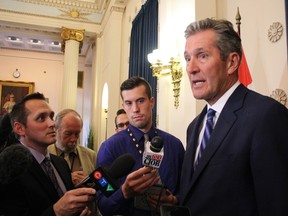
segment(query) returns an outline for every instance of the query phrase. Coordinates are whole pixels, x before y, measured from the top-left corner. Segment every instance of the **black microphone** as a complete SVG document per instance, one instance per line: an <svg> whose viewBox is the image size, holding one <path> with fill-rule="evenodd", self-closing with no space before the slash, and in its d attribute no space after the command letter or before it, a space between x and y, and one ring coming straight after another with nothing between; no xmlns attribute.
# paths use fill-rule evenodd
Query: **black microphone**
<svg viewBox="0 0 288 216"><path fill-rule="evenodd" d="M33 161L33 157L29 150L21 144L12 144L12 145L5 148L0 154L0 184L5 184L9 183L28 170Z"/></svg>
<svg viewBox="0 0 288 216"><path fill-rule="evenodd" d="M133 167L135 163L135 159L132 155L127 153L120 156L113 162L109 168L105 168L101 166L97 167L91 174L80 183L76 186L76 188L83 187L91 187L97 190L101 190L103 194L107 197L108 197L114 193L120 186L116 180L126 175L130 172Z"/></svg>
<svg viewBox="0 0 288 216"><path fill-rule="evenodd" d="M152 167L158 169L159 169L160 166L164 155L163 140L160 136L156 136L152 138L151 143L148 141L146 144L145 149L143 153L143 159L142 161L144 166ZM148 147L149 143L151 145Z"/></svg>

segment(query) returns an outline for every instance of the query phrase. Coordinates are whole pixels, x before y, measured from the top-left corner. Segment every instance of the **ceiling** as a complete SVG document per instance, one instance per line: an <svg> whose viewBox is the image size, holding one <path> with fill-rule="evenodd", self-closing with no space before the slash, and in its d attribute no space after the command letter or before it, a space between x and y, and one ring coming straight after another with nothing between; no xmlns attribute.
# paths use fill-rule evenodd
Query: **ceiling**
<svg viewBox="0 0 288 216"><path fill-rule="evenodd" d="M85 37L80 55L82 56L86 56L96 36L96 31L93 29L100 29L106 12L112 7L110 6L124 8L129 0L0 0L0 48L9 49L26 50L39 52L56 53L62 53L61 48L61 34L62 26L67 25L64 27L75 26L78 28L87 27L88 31L85 30Z"/></svg>

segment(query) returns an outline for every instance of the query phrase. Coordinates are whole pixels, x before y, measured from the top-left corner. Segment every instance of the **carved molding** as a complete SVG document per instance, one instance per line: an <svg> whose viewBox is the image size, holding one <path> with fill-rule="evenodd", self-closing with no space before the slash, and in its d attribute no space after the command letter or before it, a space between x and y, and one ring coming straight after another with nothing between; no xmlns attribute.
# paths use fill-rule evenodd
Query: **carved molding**
<svg viewBox="0 0 288 216"><path fill-rule="evenodd" d="M268 36L269 40L273 43L277 42L282 37L283 31L283 27L281 23L279 22L275 22L271 25L270 26L268 32Z"/></svg>
<svg viewBox="0 0 288 216"><path fill-rule="evenodd" d="M16 1L30 3L32 4L45 5L58 8L67 8L71 9L72 8L80 8L83 10L88 11L94 13L102 13L106 8L109 2L110 1L104 0L96 0L92 2L79 1L67 0L18 0Z"/></svg>
<svg viewBox="0 0 288 216"><path fill-rule="evenodd" d="M72 29L64 27L62 27L61 38L63 40L61 48L62 51L65 52L65 42L68 40L74 40L79 42L80 44L79 49L79 53L81 53L82 45L83 47L84 31L86 30L82 29L81 30L77 29Z"/></svg>
<svg viewBox="0 0 288 216"><path fill-rule="evenodd" d="M285 106L286 106L287 100L287 96L284 90L280 89L275 89L270 96L275 99L275 100L279 102Z"/></svg>

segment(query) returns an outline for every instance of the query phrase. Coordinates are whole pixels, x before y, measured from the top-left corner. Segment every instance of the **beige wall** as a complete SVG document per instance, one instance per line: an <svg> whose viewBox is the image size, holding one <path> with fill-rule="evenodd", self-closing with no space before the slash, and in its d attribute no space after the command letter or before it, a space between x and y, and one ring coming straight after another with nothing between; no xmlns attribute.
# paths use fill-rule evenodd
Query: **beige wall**
<svg viewBox="0 0 288 216"><path fill-rule="evenodd" d="M171 49L176 47L181 55L183 55L184 45L184 31L187 25L194 20L209 17L226 18L235 24L235 17L238 6L242 17L241 36L246 56L253 80L253 88L258 92L269 96L275 88L280 88L288 92L287 54L284 0L270 1L264 0L159 0L159 48ZM102 27L90 25L86 27L91 33L93 28L97 34L95 41L96 45L92 51L94 54L92 66L85 66L85 60L81 59L79 69L85 71L86 75L84 89L78 90L78 109L86 120L85 131L89 130L90 124L94 129L98 146L105 138L105 116L101 107L103 85L107 81L109 90L108 137L114 133L114 117L117 109L121 107L121 100L119 94L119 86L128 76L130 37L132 22L144 2L143 0L130 0L124 12L110 10L105 16ZM0 49L0 80L35 82L35 90L43 92L49 99L53 109L58 112L61 97L63 66L63 55L57 55L38 53L22 52ZM169 77L159 79L158 106L158 127L171 133L180 138L186 147L186 127L201 110L205 103L194 100L185 71L185 65L183 60L183 79L181 83L180 102L179 108L175 110L171 81ZM274 22L279 22L283 24L284 30L282 38L276 43L271 43L267 36L269 27ZM13 78L11 74L17 67L22 73L21 77L17 79Z"/></svg>

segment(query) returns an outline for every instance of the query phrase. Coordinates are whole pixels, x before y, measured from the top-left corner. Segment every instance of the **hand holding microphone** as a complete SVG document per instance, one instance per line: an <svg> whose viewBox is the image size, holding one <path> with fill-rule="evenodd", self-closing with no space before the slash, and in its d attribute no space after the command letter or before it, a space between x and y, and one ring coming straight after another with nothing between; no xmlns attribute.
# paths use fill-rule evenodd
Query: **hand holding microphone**
<svg viewBox="0 0 288 216"><path fill-rule="evenodd" d="M104 195L108 197L114 193L120 186L116 180L128 174L133 167L135 163L135 161L134 157L130 154L123 154L115 160L112 164L109 169L100 166L97 168L86 178L79 184L75 187L77 188L82 187L91 187L97 190L101 190Z"/></svg>
<svg viewBox="0 0 288 216"><path fill-rule="evenodd" d="M151 143L148 141L146 144L145 149L143 153L143 165L146 166L154 168L159 169L160 166L163 158L164 156L163 140L160 136L156 136L152 138Z"/></svg>

